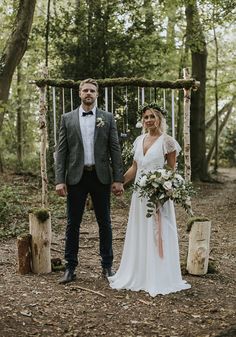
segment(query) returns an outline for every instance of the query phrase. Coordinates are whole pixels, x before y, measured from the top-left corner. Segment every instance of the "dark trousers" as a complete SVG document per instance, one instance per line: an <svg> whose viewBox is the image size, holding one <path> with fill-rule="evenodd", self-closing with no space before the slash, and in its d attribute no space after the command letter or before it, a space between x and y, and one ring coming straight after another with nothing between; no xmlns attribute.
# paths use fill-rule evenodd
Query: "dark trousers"
<svg viewBox="0 0 236 337"><path fill-rule="evenodd" d="M81 181L75 185L68 185L67 208L67 222L65 248L65 257L67 268L74 270L78 263L79 240L80 230L80 226L82 219L88 194L90 194L92 200L96 218L99 228L100 249L101 263L103 268L111 267L113 259L112 242L112 233L110 213L110 185L104 185L98 180L95 170L91 171L84 171Z"/></svg>

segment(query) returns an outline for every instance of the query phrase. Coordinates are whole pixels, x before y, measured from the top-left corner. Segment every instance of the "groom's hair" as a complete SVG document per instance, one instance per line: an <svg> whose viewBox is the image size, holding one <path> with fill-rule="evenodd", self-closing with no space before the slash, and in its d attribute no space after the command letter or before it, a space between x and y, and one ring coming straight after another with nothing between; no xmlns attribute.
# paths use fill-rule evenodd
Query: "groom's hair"
<svg viewBox="0 0 236 337"><path fill-rule="evenodd" d="M79 88L79 92L80 91L83 85L87 83L93 84L97 89L98 92L98 84L96 80L91 78L87 78L89 79L84 79L84 80L80 82Z"/></svg>

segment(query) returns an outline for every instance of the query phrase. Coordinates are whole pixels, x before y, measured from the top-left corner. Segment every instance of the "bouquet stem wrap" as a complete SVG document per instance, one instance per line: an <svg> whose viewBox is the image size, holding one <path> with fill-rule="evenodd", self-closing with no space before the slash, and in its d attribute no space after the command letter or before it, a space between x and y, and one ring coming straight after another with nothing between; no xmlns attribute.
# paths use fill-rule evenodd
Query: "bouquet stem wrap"
<svg viewBox="0 0 236 337"><path fill-rule="evenodd" d="M159 208L157 208L157 210L155 214L155 218L157 229L156 241L157 243L158 251L160 258L162 258L164 257L163 248L162 232L162 228L161 213Z"/></svg>

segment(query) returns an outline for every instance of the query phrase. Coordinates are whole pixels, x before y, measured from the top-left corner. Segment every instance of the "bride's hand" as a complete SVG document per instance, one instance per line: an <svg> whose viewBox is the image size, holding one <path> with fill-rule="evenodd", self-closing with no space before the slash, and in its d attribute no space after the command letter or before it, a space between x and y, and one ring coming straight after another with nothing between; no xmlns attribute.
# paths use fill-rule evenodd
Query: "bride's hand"
<svg viewBox="0 0 236 337"><path fill-rule="evenodd" d="M112 185L111 190L113 194L117 196L121 196L122 195L124 191L123 184L119 182L114 182Z"/></svg>

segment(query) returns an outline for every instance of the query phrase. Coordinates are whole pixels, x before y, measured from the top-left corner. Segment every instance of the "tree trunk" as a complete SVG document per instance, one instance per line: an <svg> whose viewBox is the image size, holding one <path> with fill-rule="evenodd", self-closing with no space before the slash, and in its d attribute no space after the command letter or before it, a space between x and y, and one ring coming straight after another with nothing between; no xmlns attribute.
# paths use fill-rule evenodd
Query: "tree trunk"
<svg viewBox="0 0 236 337"><path fill-rule="evenodd" d="M144 9L145 17L145 30L146 34L152 34L155 30L155 28L153 16L152 0L144 0L143 9Z"/></svg>
<svg viewBox="0 0 236 337"><path fill-rule="evenodd" d="M13 75L16 68L23 56L25 52L27 47L27 43L33 20L33 17L35 8L36 0L20 0L17 13L15 23L11 35L7 41L5 46L3 52L0 57L0 132L1 134L3 123L4 117L6 110L6 103L8 99L10 87ZM1 147L0 149L0 159L1 157ZM0 169L2 163L0 161Z"/></svg>
<svg viewBox="0 0 236 337"><path fill-rule="evenodd" d="M183 112L182 114L183 107L182 100L183 96L183 92L179 90L178 93L178 108L177 123L176 138L181 147L183 147L183 124L184 126L183 117ZM186 68L188 63L189 49L185 42L183 40L183 45L181 55L179 67L179 77L177 78L182 78L183 74L183 69L185 69Z"/></svg>
<svg viewBox="0 0 236 337"><path fill-rule="evenodd" d="M186 43L189 47L191 51L192 65L192 77L199 81L200 81L200 88L191 94L191 115L190 119L191 139L191 156L192 178L194 180L204 180L208 179L206 156L205 124L205 96L206 76L207 56L207 52L205 38L202 31L201 24L196 3L196 0L186 5L186 11L187 27L186 32L187 36Z"/></svg>
<svg viewBox="0 0 236 337"><path fill-rule="evenodd" d="M48 188L47 167L47 135L47 129L46 114L47 110L46 103L46 88L47 87L43 86L39 88L40 92L40 96L39 117L39 124L41 140L40 143L40 163L41 169L42 189L42 207L47 207L48 201ZM45 69L44 77L45 76L47 76L47 69Z"/></svg>
<svg viewBox="0 0 236 337"><path fill-rule="evenodd" d="M183 131L184 137L184 156L185 160L184 161L184 176L186 180L187 181L191 181L191 162L190 141L190 108L191 90L189 89L184 89L184 133ZM189 69L185 67L184 72L184 79L189 79L190 75L189 74Z"/></svg>
<svg viewBox="0 0 236 337"><path fill-rule="evenodd" d="M50 5L51 1L49 0L48 0L47 9L47 19L46 23L45 38L45 66L48 67L49 51L49 41L50 25Z"/></svg>
<svg viewBox="0 0 236 337"><path fill-rule="evenodd" d="M23 165L23 121L22 100L22 68L20 63L17 68L17 109L16 107L17 115L16 131L17 145L17 171L18 173L22 171Z"/></svg>
<svg viewBox="0 0 236 337"><path fill-rule="evenodd" d="M214 34L215 50L215 80L214 78L215 86L214 84L215 90L215 114L216 118L215 119L216 123L215 130L215 151L214 172L217 173L218 167L219 157L218 159L219 145L219 118L218 99L218 76L219 56L219 51L217 38L215 26L215 9L214 7L213 16L213 30Z"/></svg>
<svg viewBox="0 0 236 337"><path fill-rule="evenodd" d="M52 88L47 86L46 88L47 106L47 112L46 116L47 124L48 140L47 161L47 166L48 180L52 182L54 182L55 178L55 172L54 159L53 155L55 151L54 136L53 131L54 133L52 110L51 90ZM49 40L50 32L51 4L51 0L48 0L47 7L47 17L45 33L45 66L48 67L49 63Z"/></svg>

